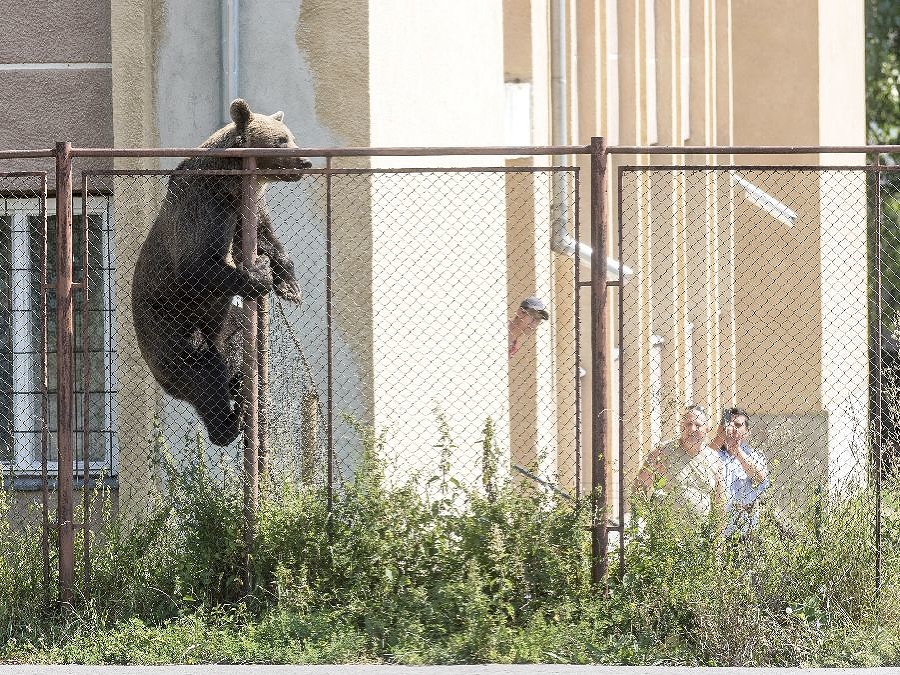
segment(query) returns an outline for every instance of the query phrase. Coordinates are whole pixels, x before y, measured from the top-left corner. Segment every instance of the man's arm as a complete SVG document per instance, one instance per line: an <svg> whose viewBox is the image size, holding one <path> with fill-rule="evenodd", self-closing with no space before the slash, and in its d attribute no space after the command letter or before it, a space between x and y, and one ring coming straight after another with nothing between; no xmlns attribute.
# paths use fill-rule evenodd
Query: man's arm
<svg viewBox="0 0 900 675"><path fill-rule="evenodd" d="M711 474L712 484L712 490L711 495L713 508L718 510L724 514L725 508L725 490L723 472L723 467L718 450L714 450L711 446L707 450L707 460Z"/></svg>
<svg viewBox="0 0 900 675"><path fill-rule="evenodd" d="M657 476L660 474L663 468L662 453L660 448L655 448L648 456L635 479L634 484L636 488L642 488L646 490L652 489Z"/></svg>
<svg viewBox="0 0 900 675"><path fill-rule="evenodd" d="M708 447L710 448L718 455L719 450L725 445L726 439L725 428L720 424L717 429L716 435L708 443Z"/></svg>
<svg viewBox="0 0 900 675"><path fill-rule="evenodd" d="M738 446L735 456L752 482L758 484L764 482L768 476L768 471L766 465L753 455L753 451L743 446Z"/></svg>

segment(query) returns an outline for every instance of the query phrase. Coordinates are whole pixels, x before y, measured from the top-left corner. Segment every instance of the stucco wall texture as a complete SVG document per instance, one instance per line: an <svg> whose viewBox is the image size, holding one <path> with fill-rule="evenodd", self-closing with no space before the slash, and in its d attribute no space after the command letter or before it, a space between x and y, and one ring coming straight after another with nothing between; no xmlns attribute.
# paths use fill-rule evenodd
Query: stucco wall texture
<svg viewBox="0 0 900 675"><path fill-rule="evenodd" d="M78 146L109 146L113 143L112 126L110 15L110 0L89 0L77 3L54 0L38 3L26 3L4 0L0 4L0 30L5 38L0 43L0 98L4 103L4 122L0 127L0 148L17 150L51 148L56 141L69 141ZM4 170L47 170L51 188L56 179L53 162L37 160L22 160L4 163ZM87 169L108 168L111 163L105 160L82 160L78 167Z"/></svg>

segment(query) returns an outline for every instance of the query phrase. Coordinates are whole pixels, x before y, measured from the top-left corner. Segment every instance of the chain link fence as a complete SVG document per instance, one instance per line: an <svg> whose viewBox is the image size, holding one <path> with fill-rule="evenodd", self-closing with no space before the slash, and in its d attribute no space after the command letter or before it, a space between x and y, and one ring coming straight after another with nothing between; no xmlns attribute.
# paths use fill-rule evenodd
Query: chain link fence
<svg viewBox="0 0 900 675"><path fill-rule="evenodd" d="M842 547L874 549L880 564L883 533L896 537L896 519L880 500L895 500L894 450L890 447L893 375L878 365L876 286L883 279L882 330L889 330L895 304L883 254L880 272L875 244L882 232L894 240L897 222L877 215L896 204L874 185L896 177L859 168L624 166L619 169L619 256L633 274L624 278L618 301L614 418L618 420L619 452L609 486L616 518L627 530L636 502L666 505L696 523L723 516L725 532L749 541L768 535L788 547L805 540L822 541L822 531L838 525L860 535L844 539ZM890 351L891 337L880 344ZM893 357L881 351L884 364Z"/></svg>
<svg viewBox="0 0 900 675"><path fill-rule="evenodd" d="M554 185L563 190L567 238L576 240L577 170L502 167L471 169L313 169L267 185L264 197L274 231L294 269L302 304L280 296L276 260L270 255L276 291L262 294L266 329L259 358L266 364L260 414L264 418L259 467L276 478L323 484L333 491L354 478L368 437L375 437L388 484L426 486L431 478L445 473L465 489L484 490L487 480L522 482L576 499L581 477L576 266L571 255L553 252L551 215ZM115 481L117 513L137 523L166 497L166 471L182 471L200 462L219 477L242 470L242 437L218 438L209 431L219 420L199 412L206 404L195 397L223 387L231 406L209 406L221 415L245 405L233 377L242 370L240 302L226 289L228 316L216 339L203 335L203 325L187 323L194 350L216 349L229 375L191 391L168 394L147 369L156 352L133 333L143 301L166 327L160 331L163 380L172 361L191 371L190 381L197 382L196 355L169 359L182 348L168 339L184 320L182 299L155 294L137 302L144 272L137 261L153 221L165 204L189 195L215 195L212 207L235 215L241 177L200 173L116 171L85 176L86 204L104 214L89 222L92 309L103 323L89 330L91 363L91 455ZM526 298L539 309L520 308ZM187 267L188 294L194 270ZM231 252L239 249L240 226ZM498 465L485 470L486 456Z"/></svg>
<svg viewBox="0 0 900 675"><path fill-rule="evenodd" d="M55 439L47 422L53 410L57 388L54 366L56 349L52 342L55 295L46 285L53 272L53 240L48 236L56 222L46 212L47 178L45 173L0 172L0 191L3 195L3 212L0 216L0 460L2 464L4 493L0 505L6 526L1 530L17 548L29 549L35 559L42 559L43 585L49 594L50 573L49 500L54 483L52 471L57 459Z"/></svg>
<svg viewBox="0 0 900 675"><path fill-rule="evenodd" d="M900 445L897 306L900 260L897 172L883 167L622 166L611 178L609 260L593 260L584 215L599 195L580 188L582 174L576 166L535 167L516 160L497 166L362 169L359 160L331 157L305 170L117 170L76 173L72 214L73 344L71 392L75 514L84 585L89 589L91 534L113 520L134 529L172 502L172 477L199 469L223 485L247 473L247 416L257 395L259 436L252 464L261 477L338 491L355 477L368 449L376 449L389 486L415 485L426 495L436 475L481 494L503 483L550 493L575 507L586 497L598 502L612 538L597 548L625 557L622 542L640 534L640 508L661 503L695 523L711 519L744 539L768 534L787 547L840 521L862 534L845 545L875 548L879 565L895 562L898 536L897 449ZM35 523L35 550L43 550L46 586L58 554L57 461L66 439L58 437L57 224L45 174L0 174L5 207L0 229L0 448L10 521ZM604 317L590 317L590 269L579 261L605 265L609 302ZM180 235L194 252L176 266L181 250L170 250L172 221L225 223L214 236L188 224ZM258 250L269 264L247 265L240 245L247 220L258 222ZM258 306L255 348L247 354L247 302ZM591 347L606 354L605 381L591 381ZM594 461L592 425L605 425L605 462ZM690 437L713 439L726 413L726 430L698 459ZM224 255L211 267L198 254L207 244ZM592 412L597 387L606 387L607 406ZM591 327L606 325L606 343L592 343ZM249 363L260 383L248 395ZM256 193L251 177L274 179Z"/></svg>

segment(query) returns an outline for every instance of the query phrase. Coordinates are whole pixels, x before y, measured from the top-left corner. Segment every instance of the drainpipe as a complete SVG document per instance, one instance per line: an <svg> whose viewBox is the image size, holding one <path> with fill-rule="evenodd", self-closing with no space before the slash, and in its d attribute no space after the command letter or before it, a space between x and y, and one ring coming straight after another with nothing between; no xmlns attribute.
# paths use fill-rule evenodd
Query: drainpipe
<svg viewBox="0 0 900 675"><path fill-rule="evenodd" d="M221 53L221 99L223 124L231 123L230 104L238 95L239 31L239 0L220 0L220 16L221 20L220 31Z"/></svg>
<svg viewBox="0 0 900 675"><path fill-rule="evenodd" d="M566 35L566 0L551 0L550 11L551 121L551 144L559 146L568 144L567 66ZM579 261L589 269L591 265L593 250L584 242L579 242L569 233L567 204L568 192L568 172L555 171L552 175L551 196L551 248L554 252L574 258L577 250ZM618 281L620 264L617 260L607 257L606 262L607 278ZM568 163L565 156L556 155L552 158L554 166L563 166ZM625 278L633 276L633 270L624 265L622 273Z"/></svg>
<svg viewBox="0 0 900 675"><path fill-rule="evenodd" d="M568 138L567 95L567 86L566 21L565 0L550 0L550 67L551 71L550 104L551 144L558 146L566 145ZM551 179L551 249L565 255L574 256L575 249L574 240L568 232L568 212L567 208L568 182L567 172L553 171ZM563 166L567 164L565 155L553 155L552 160L554 166ZM587 265L590 266L590 256L588 252Z"/></svg>

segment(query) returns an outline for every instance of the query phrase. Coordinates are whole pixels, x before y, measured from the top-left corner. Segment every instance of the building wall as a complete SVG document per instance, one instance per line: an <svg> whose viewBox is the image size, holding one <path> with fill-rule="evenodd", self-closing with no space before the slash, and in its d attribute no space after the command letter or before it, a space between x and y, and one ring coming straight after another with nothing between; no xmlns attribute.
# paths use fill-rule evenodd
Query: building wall
<svg viewBox="0 0 900 675"><path fill-rule="evenodd" d="M502 441L506 436L505 282L484 303L488 313L454 313L445 320L450 334L473 334L473 325L488 331L473 342L458 342L455 356L415 331L405 334L399 327L430 327L436 313L456 304L466 288L491 288L486 279L505 278L505 255L503 179L498 177L494 212L473 210L453 240L441 236L444 215L432 212L436 187L404 193L392 177L334 176L335 348L335 403L338 462L353 467L353 449L359 445L353 426L340 421L345 413L356 421L394 431L394 446L407 472L434 465L421 451L438 440L432 388L436 379L444 383L444 397L452 403L478 383L492 382L504 395L487 395L483 417L491 417ZM496 144L503 122L502 41L493 40L503 25L499 2L445 3L427 10L402 2L379 2L363 8L343 2L273 3L265 13L252 13L241 3L240 25L239 94L261 113L282 109L301 147ZM148 138L142 129L154 129L159 146L194 147L222 123L220 57L220 2L136 4L132 11L145 11L144 34L121 45L119 67L140 76L143 88L124 81L122 88L141 97L142 109L117 128L121 138ZM325 321L324 251L325 223L323 181L314 181L291 196L280 190L283 212L304 213L281 235L305 279L303 312ZM434 264L416 253L413 242L424 240L441 249L433 252L445 277L462 268L472 271L454 287L435 283L413 287L397 282L437 272L419 267ZM468 455L482 432L484 419L471 421L456 406L446 405L449 419ZM311 321L297 327L311 362L324 363L324 333ZM408 234L398 228L390 203L419 215L418 231ZM191 418L184 405L164 399L158 405L163 419ZM483 360L489 372L471 370L473 344L491 351ZM410 373L405 364L422 351L441 355ZM139 240L150 219L135 219L121 236ZM496 162L483 159L429 159L426 164ZM337 160L334 166L352 169L369 166L366 160ZM382 167L422 160L381 159ZM143 372L137 353L130 354L132 371ZM398 40L396 26L410 22L414 25ZM472 257L493 262L480 271ZM172 422L172 444L183 427ZM122 15L122 32L135 20ZM147 53L134 50L133 43L146 45ZM441 70L441 79L428 75Z"/></svg>
<svg viewBox="0 0 900 675"><path fill-rule="evenodd" d="M110 15L110 0L90 0L75 4L56 0L40 3L21 3L5 0L0 5L0 24L4 37L0 50L0 91L7 115L0 131L0 146L11 149L35 149L52 148L55 141L70 141L77 146L109 146L113 141L112 128ZM4 163L3 170L43 170L48 172L51 185L55 182L55 170L52 161L23 160ZM109 168L108 160L79 161L79 168Z"/></svg>
<svg viewBox="0 0 900 675"><path fill-rule="evenodd" d="M825 468L810 471L835 485L864 466L858 420L866 418L865 322L851 318L865 316L864 250L846 243L865 241L864 186L855 178L797 173L759 176L767 192L787 202L806 196L794 229L782 224L748 203L723 171L690 174L654 173L633 177L622 205L631 218L625 228L625 262L637 271L626 284L624 326L624 481L627 485L658 438L676 433L677 407L691 401L712 407L743 404L763 422L758 442L766 443L768 426L776 436L790 419L801 419L791 447L809 447L810 457ZM573 77L570 82L571 143L587 143L592 135L603 135L622 145L860 144L864 142L862 7L820 2L776 3L659 0L628 3L577 3L577 30L569 32ZM825 157L674 156L611 157L613 181L618 163L677 164L777 163L804 164L839 160ZM616 447L618 401L611 399L609 438ZM778 480L787 481L797 462L782 462ZM608 457L614 466L607 489L617 494L615 457ZM848 43L846 59L827 46ZM837 98L851 91L851 105L841 106ZM793 372L792 376L774 382L772 373ZM616 217L612 215L610 237L614 243ZM653 345L662 345L659 368ZM861 161L842 155L840 163ZM586 400L585 419L592 417Z"/></svg>
<svg viewBox="0 0 900 675"><path fill-rule="evenodd" d="M794 428L802 459L788 458L779 469L785 480L808 471L823 478L834 489L864 480L867 385L866 252L865 180L862 173L839 173L778 175L767 181L767 190L783 201L803 201L795 227L789 228L771 219L763 236L794 256L791 265L765 269L775 261L758 261L749 241L738 255L738 296L746 305L745 314L758 320L738 339L739 393L748 406L769 417L771 429ZM865 143L863 8L853 3L804 2L791 4L734 2L735 111L735 142L740 143L861 145ZM787 163L864 164L862 156L787 157ZM779 279L769 292L760 292L759 280ZM810 27L800 34L798 25Z"/></svg>
<svg viewBox="0 0 900 675"><path fill-rule="evenodd" d="M624 381L625 408L609 397L609 447L616 447L618 414L624 415L625 475L629 480L652 445L675 428L653 397L718 407L734 401L773 421L807 417L816 459L829 465L828 475L848 477L833 448L855 446L854 415L839 412L865 399L865 324L847 322L848 314L865 316L864 248L841 243L864 240L863 182L849 183L846 199L828 201L835 177L770 177L765 189L781 199L800 189L814 197L793 229L763 219L755 236L778 242L795 257L795 273L784 274L745 233L755 214L723 175L707 174L698 186L677 175L637 181L624 204L638 214L624 255L637 272L626 287ZM850 144L864 142L862 7L823 0L784 3L771 0L566 1L568 142L584 144L598 134L617 144ZM504 142L504 82L531 84L531 140L539 145L552 141L549 0L443 2L306 0L299 2L241 3L239 91L256 111L284 110L301 146L494 145ZM0 91L19 113L0 132L4 147L48 147L57 136L81 145L129 147L196 146L223 122L219 1L91 0L72 7L53 0L39 9L7 2L0 15L8 39L0 49ZM420 370L397 394L400 367L440 347L421 335L394 330L399 324L429 325L437 311L458 299L452 288L431 287L391 291L393 282L434 274L414 255L398 255L423 238L436 246L445 272L471 267L468 255L477 250L487 265L461 279L478 292L477 341L460 348L459 360L483 359L482 377L499 388L495 406L483 411L506 433L529 435L527 427L506 432L510 376L502 346L505 321L524 286L508 259L513 238L538 251L546 233L509 217L509 184L494 184L499 208L464 216L477 221L452 242L440 239L444 215L428 211L430 191L404 193L407 207L421 213L415 230L398 231L391 212L376 209L396 183L347 175L345 197L334 204L336 280L336 371L341 373L339 409L378 427L406 419L425 437L436 432L427 394L434 377L450 383L447 396L456 399L470 386L470 372ZM139 448L149 430L148 410L175 411L155 391L132 342L129 317L121 316L119 351L131 379L121 384L134 412L122 418L122 467L141 464L126 448ZM571 297L572 262L543 252L526 275L557 309L580 303L583 318L589 316L589 297ZM306 213L288 250L316 279L322 276L325 221L322 209ZM116 227L117 251L136 251L162 196L161 188L148 185L144 202ZM552 330L539 335L562 373L574 319L557 314ZM529 379L529 385L552 392L559 412L574 405L571 379ZM374 166L495 163L497 158L380 158ZM312 181L282 205L286 213L321 201L322 184ZM557 426L549 437L561 456L572 442L559 421L530 414L528 427ZM770 385L775 365L802 373L788 398ZM308 283L304 309L319 317L326 310L323 285ZM119 311L128 312L129 267L122 263L118 271ZM453 420L468 449L484 420ZM472 316L449 316L446 332L470 332ZM580 156L582 213L587 214L587 159ZM684 164L716 164L732 158L686 154ZM171 162L116 160L116 168L170 166ZM799 306L802 315L793 327L771 320ZM309 330L300 336L320 356L326 345ZM827 162L829 158L792 156L777 162ZM337 434L348 449L355 441L350 426ZM590 396L581 397L583 420L591 420ZM364 160L335 163L350 169L371 166ZM588 322L582 321L582 345L589 345ZM636 159L612 157L610 176L621 162ZM561 473L568 489L574 477L568 468ZM109 165L99 160L79 162L84 167ZM434 464L427 452L418 454L423 465ZM835 272L843 258L852 272ZM802 342L802 354L783 347ZM135 468L135 486L147 477ZM736 157L739 164L764 158Z"/></svg>
<svg viewBox="0 0 900 675"><path fill-rule="evenodd" d="M399 480L417 473L426 476L435 472L440 461L439 415L446 424L455 446L451 463L458 479L480 483L481 444L487 419L492 420L496 442L505 450L508 446L509 423L506 346L506 184L503 174L489 174L387 175L374 179L372 286L376 425L389 431L387 448L395 454L394 477ZM502 2L444 0L423 5L405 0L383 0L370 3L370 53L371 146L482 146L498 142L503 133L504 67ZM458 156L454 157L373 157L374 166L496 166L496 157Z"/></svg>

